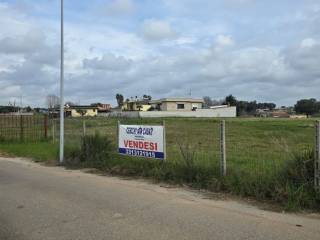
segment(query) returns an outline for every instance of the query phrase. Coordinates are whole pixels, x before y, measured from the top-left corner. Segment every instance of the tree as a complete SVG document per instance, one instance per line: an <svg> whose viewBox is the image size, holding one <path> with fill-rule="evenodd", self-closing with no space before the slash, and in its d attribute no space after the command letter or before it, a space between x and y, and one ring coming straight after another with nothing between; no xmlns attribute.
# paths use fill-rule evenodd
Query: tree
<svg viewBox="0 0 320 240"><path fill-rule="evenodd" d="M208 107L213 106L213 100L208 96L204 96L203 98L205 107Z"/></svg>
<svg viewBox="0 0 320 240"><path fill-rule="evenodd" d="M237 104L237 99L232 95L230 95L226 97L225 100L224 104L226 104L232 106L236 106Z"/></svg>
<svg viewBox="0 0 320 240"><path fill-rule="evenodd" d="M30 112L32 111L32 108L29 106L28 105L25 109L25 111L29 113Z"/></svg>
<svg viewBox="0 0 320 240"><path fill-rule="evenodd" d="M297 102L295 105L295 110L297 113L306 114L309 118L309 116L318 112L319 112L319 105L316 99L312 98L310 99L302 99L298 101Z"/></svg>
<svg viewBox="0 0 320 240"><path fill-rule="evenodd" d="M150 101L152 100L152 97L149 95L145 95L147 94L143 95L143 99L146 99Z"/></svg>
<svg viewBox="0 0 320 240"><path fill-rule="evenodd" d="M123 95L118 93L117 95L116 93L116 98L118 106L118 107L122 107L123 105L124 99Z"/></svg>
<svg viewBox="0 0 320 240"><path fill-rule="evenodd" d="M9 113L16 112L18 111L18 107L12 106L0 106L0 113L5 113L3 114Z"/></svg>
<svg viewBox="0 0 320 240"><path fill-rule="evenodd" d="M48 109L52 109L57 108L60 106L60 98L58 96L51 94L52 95L48 95L46 98L46 102Z"/></svg>

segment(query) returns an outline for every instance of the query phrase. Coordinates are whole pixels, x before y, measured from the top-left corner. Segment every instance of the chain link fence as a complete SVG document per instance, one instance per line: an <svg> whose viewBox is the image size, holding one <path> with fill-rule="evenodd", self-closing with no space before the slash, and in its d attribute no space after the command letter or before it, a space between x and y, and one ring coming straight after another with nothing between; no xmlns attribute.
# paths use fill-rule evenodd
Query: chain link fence
<svg viewBox="0 0 320 240"><path fill-rule="evenodd" d="M297 122L289 120L257 121L255 120L240 121L227 122L226 137L227 161L228 171L232 171L241 170L246 172L265 173L266 175L280 169L289 161L293 159L295 155L307 150L313 149L314 143L314 123L310 121L305 121Z"/></svg>
<svg viewBox="0 0 320 240"><path fill-rule="evenodd" d="M308 149L313 149L315 134L313 121L275 120L248 120L236 119L234 120L227 120L225 126L226 170L227 174L250 175L260 176L263 178L281 170L283 166L293 159L296 153L300 153ZM117 153L117 126L119 119L122 124L166 125L166 143L167 161L176 164L191 164L195 166L209 169L217 176L221 176L220 161L221 163L220 128L221 120L185 118L153 119L128 119L106 118L67 118L65 121L65 144L79 144L82 135L92 135L96 133L107 137L111 140L114 147L114 152ZM50 120L50 138L55 142L59 141L59 120Z"/></svg>

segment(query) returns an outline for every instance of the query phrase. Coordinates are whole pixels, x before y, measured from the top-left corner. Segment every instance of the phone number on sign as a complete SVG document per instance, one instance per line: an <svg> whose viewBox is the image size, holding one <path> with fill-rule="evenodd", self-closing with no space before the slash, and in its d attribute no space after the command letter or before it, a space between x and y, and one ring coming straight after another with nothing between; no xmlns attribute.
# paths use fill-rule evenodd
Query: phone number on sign
<svg viewBox="0 0 320 240"><path fill-rule="evenodd" d="M140 150L136 150L126 149L126 154L129 155L136 156L140 156L154 158L156 157L154 152Z"/></svg>

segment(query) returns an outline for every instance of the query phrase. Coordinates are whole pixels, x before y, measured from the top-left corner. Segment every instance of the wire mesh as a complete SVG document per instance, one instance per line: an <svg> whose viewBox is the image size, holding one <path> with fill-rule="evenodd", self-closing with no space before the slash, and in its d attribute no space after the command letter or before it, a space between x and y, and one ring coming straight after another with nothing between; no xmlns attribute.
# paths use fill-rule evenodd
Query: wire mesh
<svg viewBox="0 0 320 240"><path fill-rule="evenodd" d="M166 132L166 152L167 156L166 161L169 161L173 163L185 163L185 156L188 155L195 165L206 168L214 169L215 172L218 167L219 161L219 121L213 120L176 119L123 119L100 117L102 118L67 118L65 121L65 144L80 144L81 137L85 134L88 135L92 135L98 133L103 136L107 136L114 146L115 152L117 148L117 126L119 119L122 124L143 125L160 125L165 124ZM59 120L57 119L51 121L49 132L53 141L59 141Z"/></svg>
<svg viewBox="0 0 320 240"><path fill-rule="evenodd" d="M46 116L40 115L0 115L0 141L19 141L23 142L26 141L30 142L44 140L47 136L47 123Z"/></svg>
<svg viewBox="0 0 320 240"><path fill-rule="evenodd" d="M260 178L270 177L281 170L287 163L293 159L295 154L302 152L313 147L314 141L314 123L310 121L278 120L264 120L236 119L234 120L226 120L226 155L227 175L237 174L240 178L250 175L254 175ZM192 164L197 167L205 168L219 176L220 152L220 124L221 120L207 119L182 118L154 119L125 119L101 117L95 118L67 118L65 121L65 144L80 144L81 138L84 134L89 135L97 133L104 136L108 136L114 147L114 154L117 150L117 126L119 119L122 124L145 125L162 125L164 122L166 129L166 149L167 157L166 161L176 164ZM56 143L59 139L59 120L51 120L49 134Z"/></svg>
<svg viewBox="0 0 320 240"><path fill-rule="evenodd" d="M272 121L268 120L261 120L231 121L227 122L226 131L227 166L229 174L236 173L242 173L238 176L254 175L263 177L270 176L280 171L290 161L294 159L295 155L312 148L314 139L314 125L312 122L304 121L299 122L292 120L273 120Z"/></svg>

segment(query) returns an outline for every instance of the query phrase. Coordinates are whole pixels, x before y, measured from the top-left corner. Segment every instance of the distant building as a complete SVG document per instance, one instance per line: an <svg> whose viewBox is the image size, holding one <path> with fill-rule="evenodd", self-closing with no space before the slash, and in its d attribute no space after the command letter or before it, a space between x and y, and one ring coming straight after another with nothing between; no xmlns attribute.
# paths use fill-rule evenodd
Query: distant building
<svg viewBox="0 0 320 240"><path fill-rule="evenodd" d="M270 117L271 115L270 116L271 112L270 109L257 109L256 112L255 116L258 117L262 117L267 118L265 117Z"/></svg>
<svg viewBox="0 0 320 240"><path fill-rule="evenodd" d="M274 111L270 113L270 117L277 118L290 118L290 114L288 112L282 111Z"/></svg>
<svg viewBox="0 0 320 240"><path fill-rule="evenodd" d="M159 117L236 117L236 107L234 106L223 105L205 109L203 108L204 104L204 99L184 98L164 98L157 100L152 100L145 98L141 100L136 98L137 99L133 99L125 101L122 107L121 111L113 111L107 116L122 116L135 118L136 117L146 118Z"/></svg>
<svg viewBox="0 0 320 240"><path fill-rule="evenodd" d="M98 107L92 106L80 105L68 106L69 105L65 106L65 113L66 117L94 117L98 115Z"/></svg>
<svg viewBox="0 0 320 240"><path fill-rule="evenodd" d="M125 101L123 104L122 109L124 111L149 111L151 108L150 100L148 99L141 99L143 100L138 99L134 99L134 100Z"/></svg>
<svg viewBox="0 0 320 240"><path fill-rule="evenodd" d="M91 104L92 107L96 107L98 109L98 113L101 113L110 112L112 107L111 104L97 103Z"/></svg>
<svg viewBox="0 0 320 240"><path fill-rule="evenodd" d="M295 115L290 115L290 118L293 119L307 119L308 118L307 115L301 115L293 114Z"/></svg>
<svg viewBox="0 0 320 240"><path fill-rule="evenodd" d="M204 100L203 99L183 98L162 98L164 99L154 100L150 102L152 107L156 110L163 111L194 111L197 109L202 109L204 104Z"/></svg>
<svg viewBox="0 0 320 240"><path fill-rule="evenodd" d="M297 115L295 113L292 109L293 108L282 107L278 109L269 110L271 109L257 109L256 112L255 116L257 117L261 117L278 118L303 118L303 116Z"/></svg>

